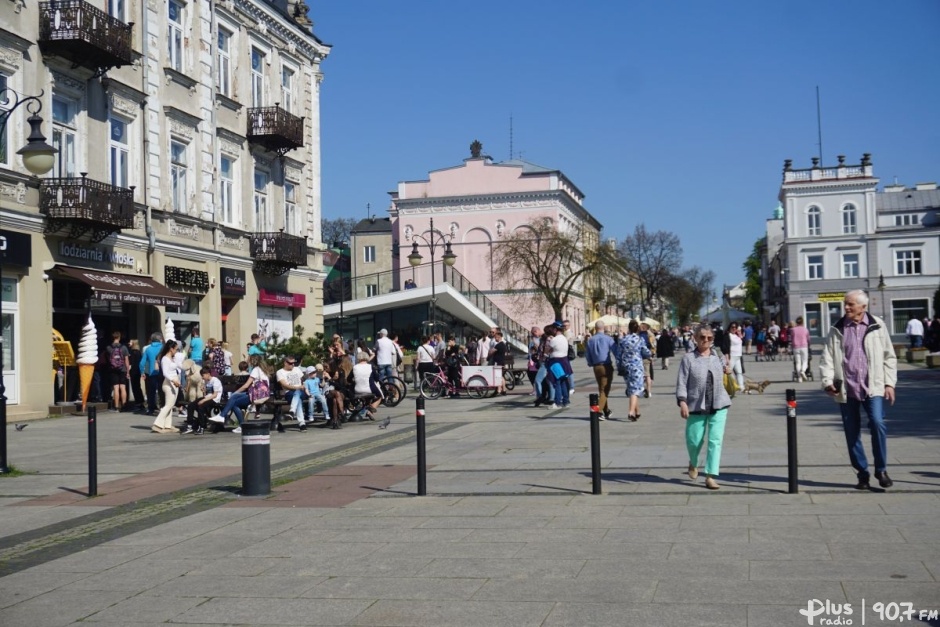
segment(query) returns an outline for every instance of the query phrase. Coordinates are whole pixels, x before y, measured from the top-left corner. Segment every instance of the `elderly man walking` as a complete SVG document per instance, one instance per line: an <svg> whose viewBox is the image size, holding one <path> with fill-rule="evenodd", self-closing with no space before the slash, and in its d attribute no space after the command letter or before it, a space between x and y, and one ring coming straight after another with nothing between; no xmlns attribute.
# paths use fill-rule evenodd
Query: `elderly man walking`
<svg viewBox="0 0 940 627"><path fill-rule="evenodd" d="M844 296L845 316L832 326L823 348L820 366L823 389L839 403L850 461L857 474L858 482L855 489L869 489L870 476L865 452L861 440L861 410L863 406L868 416L876 478L883 489L894 485L886 470L887 456L885 414L884 401L894 404L897 375L897 361L887 326L883 320L867 312L869 297L863 290L852 290Z"/></svg>
<svg viewBox="0 0 940 627"><path fill-rule="evenodd" d="M585 359L588 366L592 368L598 385L599 397L599 403L602 413L601 421L610 417L611 412L608 406L608 399L613 378L613 368L610 356L616 357L616 342L607 334L605 324L599 320L595 325L595 332L586 342Z"/></svg>

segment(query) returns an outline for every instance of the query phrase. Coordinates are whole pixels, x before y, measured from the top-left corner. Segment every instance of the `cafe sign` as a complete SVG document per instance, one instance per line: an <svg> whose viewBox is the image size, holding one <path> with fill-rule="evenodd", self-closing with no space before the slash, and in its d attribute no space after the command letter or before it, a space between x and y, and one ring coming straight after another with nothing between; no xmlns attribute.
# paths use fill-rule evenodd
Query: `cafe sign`
<svg viewBox="0 0 940 627"><path fill-rule="evenodd" d="M221 268L220 272L221 280L221 294L227 296L241 297L245 295L247 286L246 271L226 268Z"/></svg>
<svg viewBox="0 0 940 627"><path fill-rule="evenodd" d="M818 302L842 302L845 296L845 292L828 292L826 293L818 293L817 298Z"/></svg>

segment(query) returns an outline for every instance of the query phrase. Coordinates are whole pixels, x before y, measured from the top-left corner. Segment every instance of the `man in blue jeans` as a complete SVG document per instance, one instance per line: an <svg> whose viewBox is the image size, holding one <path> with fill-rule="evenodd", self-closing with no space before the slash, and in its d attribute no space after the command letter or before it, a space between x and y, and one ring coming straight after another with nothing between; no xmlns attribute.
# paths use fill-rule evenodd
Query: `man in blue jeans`
<svg viewBox="0 0 940 627"><path fill-rule="evenodd" d="M151 336L151 342L142 352L139 367L146 384L147 406L148 414L153 415L157 412L158 398L161 388L163 382L163 378L159 370L159 364L157 358L163 346L163 335L159 332L154 332Z"/></svg>
<svg viewBox="0 0 940 627"><path fill-rule="evenodd" d="M897 378L897 360L887 326L883 320L867 312L869 297L863 290L852 290L844 296L845 316L832 326L823 348L820 366L823 389L839 403L850 461L857 474L858 482L855 489L870 489L870 476L867 460L861 438L861 408L868 414L875 469L875 477L882 488L892 487L893 483L886 470L887 451L884 401L894 404Z"/></svg>

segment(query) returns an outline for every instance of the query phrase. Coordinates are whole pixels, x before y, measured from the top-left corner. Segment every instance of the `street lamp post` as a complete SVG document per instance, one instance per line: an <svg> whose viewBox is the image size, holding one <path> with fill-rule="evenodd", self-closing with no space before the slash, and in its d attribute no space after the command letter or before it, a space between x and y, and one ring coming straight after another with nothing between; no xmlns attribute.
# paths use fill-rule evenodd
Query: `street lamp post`
<svg viewBox="0 0 940 627"><path fill-rule="evenodd" d="M340 285L340 313L337 327L338 335L343 339L344 311L345 289L345 278L342 273L342 269L343 265L340 265L339 279ZM343 261L345 252L347 251L349 247L347 242L343 241L333 241L333 247L339 249L339 257L338 264Z"/></svg>
<svg viewBox="0 0 940 627"><path fill-rule="evenodd" d="M21 156L24 167L35 176L44 175L52 169L57 150L47 144L41 130L43 120L39 113L42 109L42 97L45 92L40 92L39 96L23 96L14 90L7 88L0 91L0 137L5 136L9 118L19 106L24 105L31 115L27 120L30 126L30 134L24 147L17 151ZM3 380L4 354L2 323L0 323L0 475L9 472L7 453L7 401ZM2 254L0 254L0 289L2 289Z"/></svg>
<svg viewBox="0 0 940 627"><path fill-rule="evenodd" d="M444 245L442 273L442 281L446 279L444 267L454 265L458 256L452 252L451 238L439 233L435 234L433 217L431 218L429 238L417 234L411 235L415 239L420 239L428 247L431 258L431 282L432 292L430 320L432 331L435 327L436 319L436 288L434 278L435 251L440 245ZM417 268L422 262L423 258L418 249L418 243L414 241L412 251L408 258L410 265Z"/></svg>
<svg viewBox="0 0 940 627"><path fill-rule="evenodd" d="M886 310L886 306L884 298L884 291L886 287L885 280L884 282L883 272L879 272L879 282L877 288L880 293L881 302L882 306L882 317L887 325Z"/></svg>

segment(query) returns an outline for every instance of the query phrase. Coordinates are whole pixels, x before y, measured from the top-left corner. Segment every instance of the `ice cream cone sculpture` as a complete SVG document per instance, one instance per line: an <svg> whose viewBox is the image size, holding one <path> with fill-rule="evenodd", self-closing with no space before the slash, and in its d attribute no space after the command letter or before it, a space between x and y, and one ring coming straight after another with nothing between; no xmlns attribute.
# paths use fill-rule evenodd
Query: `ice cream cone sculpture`
<svg viewBox="0 0 940 627"><path fill-rule="evenodd" d="M175 327L173 322L168 316L165 323L164 334L164 340L167 341L172 340L176 341L175 331Z"/></svg>
<svg viewBox="0 0 940 627"><path fill-rule="evenodd" d="M82 397L82 410L84 411L86 406L96 365L98 360L98 347L96 327L90 315L82 330L82 336L79 345L79 353L76 361L78 365Z"/></svg>

